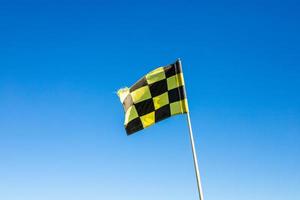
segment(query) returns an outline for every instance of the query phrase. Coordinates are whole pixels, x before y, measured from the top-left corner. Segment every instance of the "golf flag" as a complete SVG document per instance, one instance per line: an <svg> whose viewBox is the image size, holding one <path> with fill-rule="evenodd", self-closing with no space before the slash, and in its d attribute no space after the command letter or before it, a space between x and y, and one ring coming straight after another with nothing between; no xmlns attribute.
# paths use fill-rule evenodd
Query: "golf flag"
<svg viewBox="0 0 300 200"><path fill-rule="evenodd" d="M184 80L180 62L178 59L176 62L167 66L157 68L147 74L129 88L128 87L120 89L118 93L120 100L123 105L125 113L125 121L124 123L127 134L129 135L152 125L162 120L174 115L188 113L188 108L184 86Z"/></svg>
<svg viewBox="0 0 300 200"><path fill-rule="evenodd" d="M181 65L181 61L177 60L176 62L167 66L157 68L147 74L129 88L128 87L118 90L118 95L125 111L125 121L124 123L127 134L129 135L148 127L162 120L174 115L186 113L189 130L194 163L195 173L197 181L199 200L203 200L203 194L200 175L199 171L196 151L195 147L190 115L188 108L183 75Z"/></svg>

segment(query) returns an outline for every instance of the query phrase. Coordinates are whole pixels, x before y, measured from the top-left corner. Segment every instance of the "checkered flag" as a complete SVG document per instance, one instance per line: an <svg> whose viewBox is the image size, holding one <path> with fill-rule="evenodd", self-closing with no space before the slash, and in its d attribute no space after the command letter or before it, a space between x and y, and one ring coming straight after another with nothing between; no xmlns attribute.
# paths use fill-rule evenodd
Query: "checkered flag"
<svg viewBox="0 0 300 200"><path fill-rule="evenodd" d="M179 59L176 62L167 66L158 68L148 73L132 86L128 88L119 89L118 94L125 110L125 121L124 123L127 134L129 135L152 125L159 121L160 121L174 115L186 113L188 112L188 108L184 85L184 80L181 65Z"/></svg>

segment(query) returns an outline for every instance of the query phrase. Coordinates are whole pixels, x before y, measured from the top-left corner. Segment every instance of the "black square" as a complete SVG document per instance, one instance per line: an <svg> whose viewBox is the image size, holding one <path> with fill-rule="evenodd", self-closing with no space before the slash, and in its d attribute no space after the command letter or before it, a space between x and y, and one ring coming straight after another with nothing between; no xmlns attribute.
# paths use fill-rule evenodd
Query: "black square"
<svg viewBox="0 0 300 200"><path fill-rule="evenodd" d="M180 87L172 89L173 90L168 91L169 103L171 103L181 100L185 98L185 95L183 87L184 86L180 86Z"/></svg>
<svg viewBox="0 0 300 200"><path fill-rule="evenodd" d="M175 75L176 74L178 74L182 72L182 71L179 61L176 61L175 63L168 66L164 67L164 71L165 71L166 78L168 78Z"/></svg>
<svg viewBox="0 0 300 200"><path fill-rule="evenodd" d="M125 113L132 104L133 106L133 101L131 95L132 94L128 94L124 100L123 105L125 111Z"/></svg>
<svg viewBox="0 0 300 200"><path fill-rule="evenodd" d="M149 85L151 96L154 97L162 94L168 91L167 86L167 79L162 79L164 80L161 80Z"/></svg>
<svg viewBox="0 0 300 200"><path fill-rule="evenodd" d="M125 127L127 134L128 135L132 134L133 133L143 129L143 126L140 118L138 118L140 117L136 118L130 121Z"/></svg>
<svg viewBox="0 0 300 200"><path fill-rule="evenodd" d="M165 67L164 68L166 78L168 78L176 74L175 67L175 65L173 64L170 65Z"/></svg>
<svg viewBox="0 0 300 200"><path fill-rule="evenodd" d="M138 81L132 86L131 85L130 92L132 92L137 89L147 85L147 82L145 77L142 78Z"/></svg>
<svg viewBox="0 0 300 200"><path fill-rule="evenodd" d="M170 109L170 104L166 105L162 107L155 111L155 122L161 121L162 120L171 116Z"/></svg>
<svg viewBox="0 0 300 200"><path fill-rule="evenodd" d="M181 66L178 60L174 63L175 70L177 75L178 74L182 72L182 70Z"/></svg>
<svg viewBox="0 0 300 200"><path fill-rule="evenodd" d="M152 99L147 99L149 100L145 100L141 102L135 104L136 109L139 116L142 116L151 112L155 110L154 104Z"/></svg>

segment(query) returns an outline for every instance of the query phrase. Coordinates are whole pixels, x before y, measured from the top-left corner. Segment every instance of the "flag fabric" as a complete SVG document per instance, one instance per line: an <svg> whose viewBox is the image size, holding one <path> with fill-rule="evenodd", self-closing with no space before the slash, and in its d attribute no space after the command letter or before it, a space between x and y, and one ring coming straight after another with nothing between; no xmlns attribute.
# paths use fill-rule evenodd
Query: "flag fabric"
<svg viewBox="0 0 300 200"><path fill-rule="evenodd" d="M180 62L178 59L176 62L167 66L157 68L147 74L129 88L128 87L120 89L118 93L120 100L123 105L125 113L125 121L124 123L127 134L129 135L152 125L162 120L174 115L188 113L188 108L184 85L184 80Z"/></svg>

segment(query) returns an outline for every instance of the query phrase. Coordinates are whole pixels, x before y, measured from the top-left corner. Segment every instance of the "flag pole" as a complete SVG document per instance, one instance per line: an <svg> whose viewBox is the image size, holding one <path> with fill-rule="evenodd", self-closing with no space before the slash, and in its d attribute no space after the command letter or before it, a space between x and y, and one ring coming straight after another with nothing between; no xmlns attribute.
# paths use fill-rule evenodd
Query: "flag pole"
<svg viewBox="0 0 300 200"><path fill-rule="evenodd" d="M189 129L190 142L191 144L193 157L195 173L196 175L197 184L199 197L199 200L204 200L203 196L203 192L201 183L201 179L198 164L197 154L196 152L194 139L191 122L190 115L190 113L188 109L187 116L187 121ZM181 61L182 60L178 59L179 66L181 69L182 71L182 66ZM187 97L186 89L184 85L184 92L186 95Z"/></svg>

